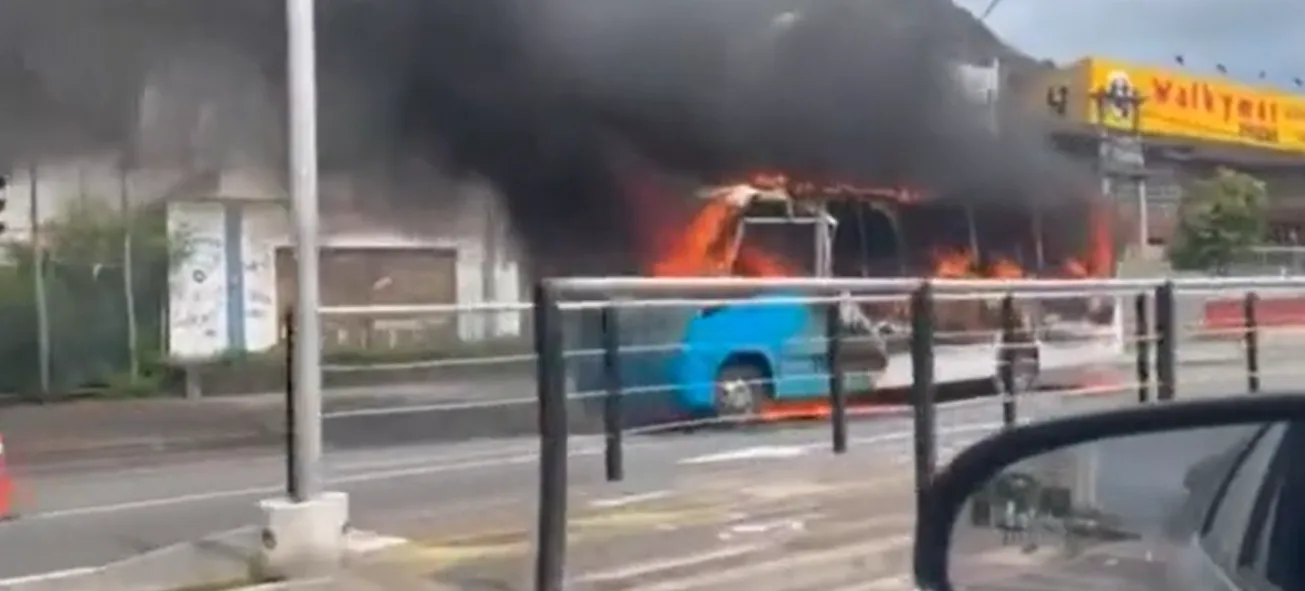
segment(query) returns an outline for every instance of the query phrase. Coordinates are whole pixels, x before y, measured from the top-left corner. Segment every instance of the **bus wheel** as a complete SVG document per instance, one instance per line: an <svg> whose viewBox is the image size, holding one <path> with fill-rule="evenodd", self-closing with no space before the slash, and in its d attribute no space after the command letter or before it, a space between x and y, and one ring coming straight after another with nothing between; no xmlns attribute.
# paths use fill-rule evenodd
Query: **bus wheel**
<svg viewBox="0 0 1305 591"><path fill-rule="evenodd" d="M771 393L771 386L769 378L761 368L752 363L740 362L731 362L721 369L717 375L714 386L714 403L718 417L739 419L753 417L759 414Z"/></svg>

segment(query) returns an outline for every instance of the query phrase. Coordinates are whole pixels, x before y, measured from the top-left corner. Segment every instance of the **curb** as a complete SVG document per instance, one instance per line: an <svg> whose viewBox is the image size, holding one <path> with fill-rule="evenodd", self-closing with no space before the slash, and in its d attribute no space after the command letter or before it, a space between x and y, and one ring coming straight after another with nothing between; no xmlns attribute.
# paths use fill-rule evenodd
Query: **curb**
<svg viewBox="0 0 1305 591"><path fill-rule="evenodd" d="M78 463L92 463L112 460L131 464L156 462L162 457L208 452L252 451L271 448L284 442L284 435L265 433L250 433L238 435L203 438L160 438L147 442L138 441L118 443L89 443L85 445L26 449L14 445L10 460L11 467L21 470Z"/></svg>
<svg viewBox="0 0 1305 591"><path fill-rule="evenodd" d="M325 417L324 444L327 449L352 450L411 445L455 443L494 438L530 437L538 434L537 411L533 404L453 408L431 407L417 410L397 408L391 413L378 408L377 412L344 413ZM156 437L95 441L92 434L85 444L21 446L10 436L9 463L11 468L26 471L73 466L84 463L119 462L125 465L156 463L170 457L209 452L239 453L278 450L285 442L285 432L264 428L249 430L242 432L189 437L180 434ZM598 432L579 404L570 409L572 435Z"/></svg>

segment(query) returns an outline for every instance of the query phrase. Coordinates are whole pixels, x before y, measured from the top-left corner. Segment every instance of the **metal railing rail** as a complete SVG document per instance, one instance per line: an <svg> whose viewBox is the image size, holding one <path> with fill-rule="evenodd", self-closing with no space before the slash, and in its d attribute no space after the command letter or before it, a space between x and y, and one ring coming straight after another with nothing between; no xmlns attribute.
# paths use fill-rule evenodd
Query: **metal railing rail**
<svg viewBox="0 0 1305 591"><path fill-rule="evenodd" d="M842 342L848 338L838 317L838 303L847 299L876 300L889 295L908 300L910 321L909 354L912 364L910 395L917 494L922 493L936 471L935 358L937 302L968 298L1000 299L1002 343L1012 342L1019 326L1017 298L1112 297L1121 301L1117 313L1130 301L1135 320L1134 351L1138 403L1171 401L1175 398L1178 326L1175 315L1177 294L1235 294L1243 298L1244 326L1243 335L1248 391L1260 391L1260 359L1257 314L1259 292L1280 290L1305 291L1305 277L1263 277L1155 279L1026 279L1012 280L912 278L888 279L825 278L666 278L612 277L547 279L536 284L530 308L533 312L540 442L540 479L534 587L541 591L562 591L567 542L568 418L563 312L584 309L602 310L603 412L606 476L612 482L624 478L622 416L624 395L619 357L622 352L618 308L652 306L674 296L678 305L779 292L825 310L832 452L839 455L847 450L847 401L843 386ZM1017 399L1010 347L1003 347L998 367L1003 425L1008 428L1017 423ZM682 299L685 293L710 293L711 300ZM405 306L401 313L423 312ZM329 313L347 314L353 311L336 309Z"/></svg>

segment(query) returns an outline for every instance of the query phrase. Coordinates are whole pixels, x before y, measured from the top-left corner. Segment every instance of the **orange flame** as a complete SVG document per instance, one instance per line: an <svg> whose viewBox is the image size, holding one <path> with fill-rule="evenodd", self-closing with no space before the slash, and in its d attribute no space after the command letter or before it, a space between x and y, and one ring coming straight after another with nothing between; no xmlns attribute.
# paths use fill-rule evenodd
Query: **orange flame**
<svg viewBox="0 0 1305 591"><path fill-rule="evenodd" d="M959 279L976 276L975 269L975 258L972 254L964 250L938 249L933 254L933 276L941 278Z"/></svg>
<svg viewBox="0 0 1305 591"><path fill-rule="evenodd" d="M1089 232L1087 260L1087 270L1095 277L1107 277L1113 275L1115 263L1114 259L1113 230L1107 209L1108 205L1103 197L1091 200L1089 215Z"/></svg>
<svg viewBox="0 0 1305 591"><path fill-rule="evenodd" d="M1026 276L1024 269L1018 264L1006 258L999 258L991 264L987 274L990 277L1000 279L1018 279Z"/></svg>
<svg viewBox="0 0 1305 591"><path fill-rule="evenodd" d="M777 277L794 275L778 256L747 246L735 248L739 210L731 203L722 199L712 199L690 221L687 227L673 236L663 249L663 255L652 264L649 274L659 277L681 277L735 275L751 277Z"/></svg>
<svg viewBox="0 0 1305 591"><path fill-rule="evenodd" d="M718 252L724 242L729 242L733 234L729 227L738 212L728 203L720 200L712 200L691 220L687 228L675 235L670 243L665 246L662 257L653 263L650 274L661 277L680 277L721 275L729 272L729 258L720 257Z"/></svg>
<svg viewBox="0 0 1305 591"><path fill-rule="evenodd" d="M672 228L660 237L666 241L657 248L660 254L650 266L650 275L664 277L736 275L751 277L776 277L797 275L796 271L776 253L766 252L751 245L738 245L738 223L742 212L734 202L722 197L725 192L717 192L682 228ZM1063 261L1052 274L1068 278L1107 277L1113 273L1114 256L1111 227L1105 204L1100 200L1093 200L1090 212L1088 246L1082 258L1071 258ZM819 184L807 182L794 182L782 174L755 174L747 184L761 191L781 191L796 198L813 195L889 198L904 204L922 199L919 193L896 189L881 189L845 184ZM1010 258L997 258L981 268L976 254L965 249L941 248L932 253L932 275L942 278L977 278L1016 279L1032 275Z"/></svg>

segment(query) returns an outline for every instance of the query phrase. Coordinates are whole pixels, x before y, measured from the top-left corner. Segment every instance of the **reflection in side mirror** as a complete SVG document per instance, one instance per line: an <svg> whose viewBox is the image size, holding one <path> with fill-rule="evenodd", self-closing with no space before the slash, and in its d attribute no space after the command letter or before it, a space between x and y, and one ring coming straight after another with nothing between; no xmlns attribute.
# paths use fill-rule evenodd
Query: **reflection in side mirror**
<svg viewBox="0 0 1305 591"><path fill-rule="evenodd" d="M1095 442L1030 457L1005 468L973 493L968 502L972 519L958 521L953 537L951 580L960 588L970 588L994 575L1007 575L1021 569L1037 572L1039 565L1049 566L1078 557L1094 548L1125 541L1152 540L1151 534L1162 534L1169 519L1169 508L1181 504L1181 473L1165 475L1166 467L1184 463L1172 450L1190 449L1153 435ZM1184 436L1208 438L1209 434L1202 431L1168 434L1170 438Z"/></svg>
<svg viewBox="0 0 1305 591"><path fill-rule="evenodd" d="M1118 568L1101 567L1100 576L1111 577L1116 570L1137 576L1164 578L1164 564L1155 557L1172 555L1183 543L1182 535L1197 530L1194 521L1203 513L1188 506L1193 497L1184 484L1189 468L1222 456L1258 426L1182 430L1099 440L1028 457L1005 468L972 493L969 503L972 520L958 520L953 536L950 577L957 589L973 589L1007 578L1062 576L1067 564L1093 556L1109 555ZM1128 581L1120 581L1121 588L1128 588ZM1219 478L1210 473L1200 478Z"/></svg>
<svg viewBox="0 0 1305 591"><path fill-rule="evenodd" d="M1225 401L1177 402L1028 425L993 436L961 454L932 485L921 513L920 537L916 550L916 573L923 589L980 591L1004 589L1195 589L1210 573L1192 566L1210 563L1199 537L1203 527L1247 528L1246 515L1226 523L1217 517L1218 500L1244 487L1247 501L1239 511L1270 519L1305 514L1305 462L1287 460L1282 451L1305 447L1305 397L1263 397ZM1285 513L1282 499L1290 494L1300 509ZM945 548L934 543L931 532L944 530ZM1301 489L1290 489L1274 479L1301 483ZM1239 541L1245 531L1219 533ZM1278 404L1276 414L1257 406ZM1302 475L1297 481L1285 473L1298 469ZM1305 532L1305 522L1288 531ZM935 521L945 513L947 524ZM1300 422L1280 420L1299 416ZM1256 496L1261 489L1274 493Z"/></svg>

